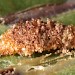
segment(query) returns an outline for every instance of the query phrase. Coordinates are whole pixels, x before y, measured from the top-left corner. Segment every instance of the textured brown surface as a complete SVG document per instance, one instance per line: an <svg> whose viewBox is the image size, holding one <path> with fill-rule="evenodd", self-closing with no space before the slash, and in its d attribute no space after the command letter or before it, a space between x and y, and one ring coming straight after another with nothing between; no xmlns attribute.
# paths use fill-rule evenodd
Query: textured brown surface
<svg viewBox="0 0 75 75"><path fill-rule="evenodd" d="M14 68L6 68L8 69L0 70L0 74L3 75L19 75L14 73Z"/></svg>
<svg viewBox="0 0 75 75"><path fill-rule="evenodd" d="M48 19L47 18L47 22L44 22L39 19L32 19L31 21L27 21L24 23L21 22L16 25L14 25L12 29L10 29L2 35L1 34L0 47L0 54L3 55L9 55L17 53L21 55L30 56L35 52L43 53L41 52L45 51L54 52L58 49L59 49L58 52L62 52L64 53L68 52L68 48L69 49L75 48L75 38L74 40L75 34L75 26L70 25L66 26L62 24L58 23L54 21L52 21Z"/></svg>

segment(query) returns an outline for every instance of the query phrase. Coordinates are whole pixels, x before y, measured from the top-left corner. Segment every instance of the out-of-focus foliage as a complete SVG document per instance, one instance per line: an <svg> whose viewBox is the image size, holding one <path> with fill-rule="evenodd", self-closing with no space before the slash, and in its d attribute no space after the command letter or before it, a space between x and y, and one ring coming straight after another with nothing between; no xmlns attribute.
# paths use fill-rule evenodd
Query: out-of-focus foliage
<svg viewBox="0 0 75 75"><path fill-rule="evenodd" d="M70 10L67 12L63 12L65 13L60 14L55 17L51 18L53 19L63 23L67 25L70 24L71 24L75 25L75 10Z"/></svg>
<svg viewBox="0 0 75 75"><path fill-rule="evenodd" d="M6 31L6 30L10 27L2 24L1 24L0 25L0 35Z"/></svg>
<svg viewBox="0 0 75 75"><path fill-rule="evenodd" d="M21 73L25 73L21 75L32 75L30 74L37 75L43 75L41 74L48 75L75 75L75 57L70 59L68 58L71 56L66 55L66 58L64 55L63 58L62 58L58 56L57 57L51 56L45 57L47 56L42 56L34 58L30 58L17 56L11 55L13 56L8 56L0 57L0 69L3 69L11 65L12 66L13 66L17 69L15 70ZM49 64L55 61L56 59L57 62L53 64ZM52 60L54 61L49 61Z"/></svg>
<svg viewBox="0 0 75 75"><path fill-rule="evenodd" d="M63 3L67 0L0 0L0 15L6 15L10 13L17 12L15 11L21 10L35 6L49 3L50 4L58 4Z"/></svg>

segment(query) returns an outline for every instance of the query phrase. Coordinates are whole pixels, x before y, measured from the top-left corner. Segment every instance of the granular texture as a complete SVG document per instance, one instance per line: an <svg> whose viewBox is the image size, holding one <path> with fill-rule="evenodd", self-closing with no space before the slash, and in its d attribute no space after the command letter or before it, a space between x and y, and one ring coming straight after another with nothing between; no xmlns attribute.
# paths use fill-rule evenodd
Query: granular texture
<svg viewBox="0 0 75 75"><path fill-rule="evenodd" d="M6 32L0 36L0 55L9 55L16 54L16 53L20 55L30 56L34 53L36 52L41 53L44 51L55 52L57 49L58 54L60 51L60 53L64 53L68 52L69 49L71 49L75 48L75 26L71 25L68 25L68 26L61 24L63 23L58 23L58 22L47 19L47 21L45 22L39 19L33 19L30 21L26 21L25 23L23 22L24 23L21 22L15 25L13 25L13 27Z"/></svg>

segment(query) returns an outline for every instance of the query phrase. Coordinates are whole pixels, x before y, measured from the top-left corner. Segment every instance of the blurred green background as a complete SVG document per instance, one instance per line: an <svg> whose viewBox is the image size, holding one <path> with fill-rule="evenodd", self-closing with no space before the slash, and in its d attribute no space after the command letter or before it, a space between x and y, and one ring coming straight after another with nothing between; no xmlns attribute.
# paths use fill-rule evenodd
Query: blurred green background
<svg viewBox="0 0 75 75"><path fill-rule="evenodd" d="M58 4L63 3L67 0L0 0L0 15L4 16L10 13L14 13L14 12L28 8L30 8L34 6L46 4L48 3L49 4Z"/></svg>

